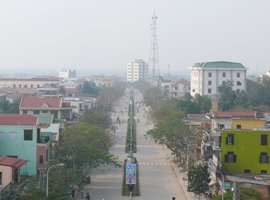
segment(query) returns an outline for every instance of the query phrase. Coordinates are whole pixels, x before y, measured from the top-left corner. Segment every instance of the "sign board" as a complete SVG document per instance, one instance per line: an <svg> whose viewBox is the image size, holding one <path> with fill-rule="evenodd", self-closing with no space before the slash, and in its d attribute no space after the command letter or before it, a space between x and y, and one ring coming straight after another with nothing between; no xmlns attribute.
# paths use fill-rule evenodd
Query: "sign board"
<svg viewBox="0 0 270 200"><path fill-rule="evenodd" d="M126 164L126 184L131 185L137 184L136 183L136 164Z"/></svg>
<svg viewBox="0 0 270 200"><path fill-rule="evenodd" d="M231 182L224 182L224 189L231 189Z"/></svg>

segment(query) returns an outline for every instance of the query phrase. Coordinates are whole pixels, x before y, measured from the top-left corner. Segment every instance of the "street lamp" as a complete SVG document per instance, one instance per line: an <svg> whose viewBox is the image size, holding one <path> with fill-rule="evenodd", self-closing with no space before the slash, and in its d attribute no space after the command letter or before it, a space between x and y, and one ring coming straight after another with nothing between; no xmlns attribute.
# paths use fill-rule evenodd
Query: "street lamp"
<svg viewBox="0 0 270 200"><path fill-rule="evenodd" d="M46 183L46 195L48 198L49 184L49 172L51 168L59 166L64 166L64 163L58 163L60 164L56 164L52 165L48 168L46 178L47 178Z"/></svg>

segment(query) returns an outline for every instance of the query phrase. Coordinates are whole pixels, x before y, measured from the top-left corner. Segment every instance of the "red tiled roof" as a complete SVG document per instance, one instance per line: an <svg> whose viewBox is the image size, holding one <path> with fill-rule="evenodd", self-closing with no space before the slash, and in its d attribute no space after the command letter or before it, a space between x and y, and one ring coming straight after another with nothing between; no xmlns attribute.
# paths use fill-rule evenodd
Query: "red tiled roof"
<svg viewBox="0 0 270 200"><path fill-rule="evenodd" d="M50 98L52 97L47 97L29 96L26 96L22 97L20 108L40 108L45 104L47 104L49 108L60 108L61 106L61 99L60 97L56 97Z"/></svg>
<svg viewBox="0 0 270 200"><path fill-rule="evenodd" d="M256 116L256 112L246 112L237 111L233 112L214 112L214 116L218 118L225 118L240 117L254 117Z"/></svg>
<svg viewBox="0 0 270 200"><path fill-rule="evenodd" d="M27 161L25 160L20 159L11 157L1 156L0 157L0 165L8 166L18 168L27 163Z"/></svg>
<svg viewBox="0 0 270 200"><path fill-rule="evenodd" d="M37 118L31 115L27 115L23 114L24 115L16 114L0 114L0 125L36 125L37 121Z"/></svg>
<svg viewBox="0 0 270 200"><path fill-rule="evenodd" d="M182 85L189 86L190 86L190 82L188 81L182 81L180 82Z"/></svg>

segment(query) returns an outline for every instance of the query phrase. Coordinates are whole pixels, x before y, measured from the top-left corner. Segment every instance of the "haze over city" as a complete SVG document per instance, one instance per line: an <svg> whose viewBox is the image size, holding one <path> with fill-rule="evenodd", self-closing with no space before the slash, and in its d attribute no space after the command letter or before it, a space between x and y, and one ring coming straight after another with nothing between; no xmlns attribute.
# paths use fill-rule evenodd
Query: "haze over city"
<svg viewBox="0 0 270 200"><path fill-rule="evenodd" d="M263 74L270 69L268 54L270 50L270 25L267 21L270 17L269 9L270 1L264 0L257 1L253 0L222 0L218 1L210 0L177 0L163 1L159 0L135 1L120 0L110 1L101 0L97 1L91 0L56 0L38 1L34 0L14 1L2 0L0 4L0 45L0 68L2 73L16 73L20 72L57 74L58 69L67 67L77 70L78 74L90 73L109 74L125 74L127 63L137 58L141 58L148 62L149 58L151 33L150 28L152 18L154 11L158 17L158 30L159 64L161 73L166 73L169 64L171 73L189 75L189 69L195 62L220 61L226 61L239 62L248 68L248 73Z"/></svg>

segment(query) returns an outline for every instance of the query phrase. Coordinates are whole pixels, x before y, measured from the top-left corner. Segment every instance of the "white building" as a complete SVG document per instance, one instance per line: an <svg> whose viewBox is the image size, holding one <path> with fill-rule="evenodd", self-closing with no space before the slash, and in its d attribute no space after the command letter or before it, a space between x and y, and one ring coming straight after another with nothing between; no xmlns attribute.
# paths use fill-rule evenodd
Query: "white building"
<svg viewBox="0 0 270 200"><path fill-rule="evenodd" d="M206 95L213 97L217 97L216 96L218 92L218 88L223 82L230 81L233 83L233 90L237 91L246 90L246 68L240 63L221 61L216 62L211 62L197 63L191 68L191 83L190 92L191 96L195 96L195 94Z"/></svg>
<svg viewBox="0 0 270 200"><path fill-rule="evenodd" d="M75 79L77 78L76 71L77 70L65 69L60 69L58 75L61 80L66 79Z"/></svg>
<svg viewBox="0 0 270 200"><path fill-rule="evenodd" d="M58 78L52 77L37 77L35 78L1 78L0 81L0 88L40 88L45 86L46 85L58 85L60 81Z"/></svg>
<svg viewBox="0 0 270 200"><path fill-rule="evenodd" d="M148 80L148 73L149 69L148 64L146 64L142 59L138 59L133 62L128 63L127 68L127 81L130 82L134 82L139 80L140 79Z"/></svg>

